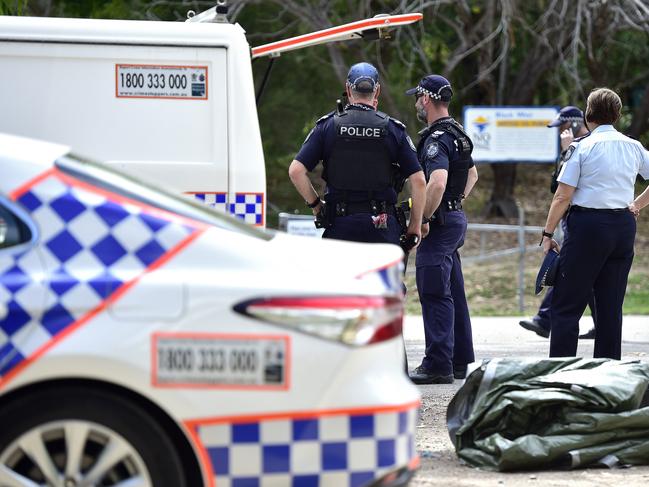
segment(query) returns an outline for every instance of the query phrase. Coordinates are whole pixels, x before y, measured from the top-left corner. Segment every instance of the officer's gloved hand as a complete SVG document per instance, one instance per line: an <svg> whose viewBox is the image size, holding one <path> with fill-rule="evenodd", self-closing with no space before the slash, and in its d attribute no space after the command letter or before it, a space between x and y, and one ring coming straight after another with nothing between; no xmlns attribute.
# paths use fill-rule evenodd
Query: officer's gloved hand
<svg viewBox="0 0 649 487"><path fill-rule="evenodd" d="M320 203L318 206L313 209L314 216L315 216L314 220L314 224L316 228L320 229L321 228L328 228L328 222L326 212L326 206L324 203Z"/></svg>
<svg viewBox="0 0 649 487"><path fill-rule="evenodd" d="M405 234L400 237L400 245L402 249L406 254L416 247L419 242L419 236L415 234Z"/></svg>

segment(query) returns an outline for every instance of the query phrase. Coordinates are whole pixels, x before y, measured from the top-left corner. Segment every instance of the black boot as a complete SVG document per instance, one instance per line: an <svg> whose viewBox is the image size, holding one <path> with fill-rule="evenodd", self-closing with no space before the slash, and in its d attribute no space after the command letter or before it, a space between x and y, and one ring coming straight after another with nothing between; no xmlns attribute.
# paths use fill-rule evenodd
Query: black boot
<svg viewBox="0 0 649 487"><path fill-rule="evenodd" d="M595 339L595 336L596 332L595 327L593 327L588 331L580 335L579 336L580 339Z"/></svg>
<svg viewBox="0 0 649 487"><path fill-rule="evenodd" d="M454 379L453 375L442 375L429 370L422 365L420 365L410 374L410 378L413 383L418 384L449 384L453 383Z"/></svg>
<svg viewBox="0 0 649 487"><path fill-rule="evenodd" d="M528 330L533 331L538 335L544 338L549 338L550 333L549 329L542 326L539 322L539 320L535 317L528 320L523 320L519 321L519 325Z"/></svg>

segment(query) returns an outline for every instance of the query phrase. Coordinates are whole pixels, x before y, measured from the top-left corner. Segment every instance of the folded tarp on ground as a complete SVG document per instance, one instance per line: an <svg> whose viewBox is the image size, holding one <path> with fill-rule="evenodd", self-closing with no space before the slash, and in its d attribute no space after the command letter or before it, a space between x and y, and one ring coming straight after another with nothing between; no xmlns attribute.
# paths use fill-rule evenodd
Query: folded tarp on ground
<svg viewBox="0 0 649 487"><path fill-rule="evenodd" d="M592 466L649 465L649 364L641 361L620 361L601 359L495 359L485 363L471 374L450 403L447 413L448 430L458 456L471 466L503 471L532 469L573 468Z"/></svg>

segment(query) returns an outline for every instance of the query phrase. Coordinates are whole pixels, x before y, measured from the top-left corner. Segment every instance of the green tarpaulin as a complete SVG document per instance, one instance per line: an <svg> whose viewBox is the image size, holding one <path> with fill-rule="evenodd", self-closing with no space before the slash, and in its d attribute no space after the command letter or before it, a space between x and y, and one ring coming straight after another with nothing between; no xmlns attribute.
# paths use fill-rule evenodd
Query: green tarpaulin
<svg viewBox="0 0 649 487"><path fill-rule="evenodd" d="M641 361L624 361L570 358L537 360L515 359L496 359L486 362L469 376L448 406L447 419L450 436L459 457L471 466L503 471L532 469L573 468L592 466L649 465L649 364Z"/></svg>

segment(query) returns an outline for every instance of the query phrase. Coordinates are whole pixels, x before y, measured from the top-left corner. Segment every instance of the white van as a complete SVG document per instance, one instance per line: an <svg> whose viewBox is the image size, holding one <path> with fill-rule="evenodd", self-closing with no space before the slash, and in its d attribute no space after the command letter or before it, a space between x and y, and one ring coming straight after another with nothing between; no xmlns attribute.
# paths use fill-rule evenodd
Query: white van
<svg viewBox="0 0 649 487"><path fill-rule="evenodd" d="M421 20L421 14L381 16L250 49L242 27L225 22L221 5L195 17L193 22L170 22L18 17L0 17L0 132L38 138L74 147L79 153L102 159L128 173L192 196L208 205L232 213L252 225L265 226L266 189L265 170L250 57L278 55L282 52L320 43L361 37L363 30L379 31Z"/></svg>
<svg viewBox="0 0 649 487"><path fill-rule="evenodd" d="M128 172L193 195L211 205L234 213L251 224L265 225L265 177L263 153L254 95L249 44L240 25L222 24L47 18L0 17L0 131L39 138L73 146L80 153L104 159Z"/></svg>

